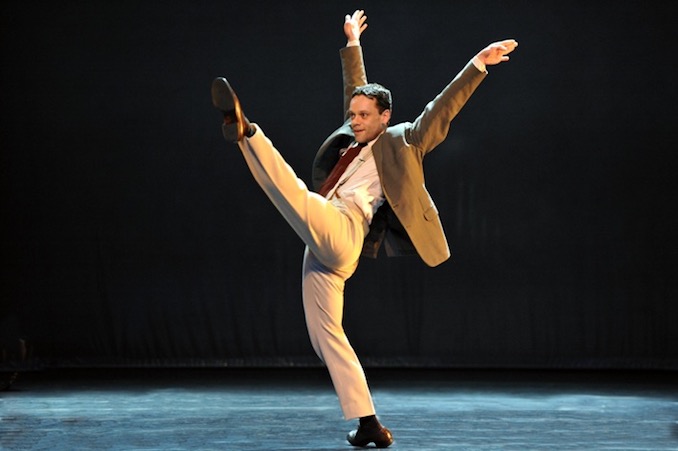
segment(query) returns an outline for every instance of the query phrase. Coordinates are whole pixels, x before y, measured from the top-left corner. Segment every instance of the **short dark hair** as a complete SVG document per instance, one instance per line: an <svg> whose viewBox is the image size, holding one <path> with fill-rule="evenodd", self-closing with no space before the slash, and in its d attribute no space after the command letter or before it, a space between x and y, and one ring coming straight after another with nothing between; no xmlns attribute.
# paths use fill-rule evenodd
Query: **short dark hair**
<svg viewBox="0 0 678 451"><path fill-rule="evenodd" d="M355 88L352 94L352 97L363 95L371 99L375 99L380 114L384 112L384 110L392 110L392 96L390 90L379 84L375 83L369 83Z"/></svg>

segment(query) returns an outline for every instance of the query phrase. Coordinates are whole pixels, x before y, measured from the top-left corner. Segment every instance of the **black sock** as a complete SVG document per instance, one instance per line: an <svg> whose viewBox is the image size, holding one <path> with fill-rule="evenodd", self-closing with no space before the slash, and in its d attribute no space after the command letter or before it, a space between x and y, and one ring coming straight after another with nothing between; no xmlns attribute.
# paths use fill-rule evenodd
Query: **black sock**
<svg viewBox="0 0 678 451"><path fill-rule="evenodd" d="M371 415L369 416L362 417L359 419L360 425L360 427L375 428L379 428L380 424L375 415Z"/></svg>
<svg viewBox="0 0 678 451"><path fill-rule="evenodd" d="M255 134L256 130L256 129L254 126L250 125L248 129L245 134L246 134L246 137L250 138Z"/></svg>

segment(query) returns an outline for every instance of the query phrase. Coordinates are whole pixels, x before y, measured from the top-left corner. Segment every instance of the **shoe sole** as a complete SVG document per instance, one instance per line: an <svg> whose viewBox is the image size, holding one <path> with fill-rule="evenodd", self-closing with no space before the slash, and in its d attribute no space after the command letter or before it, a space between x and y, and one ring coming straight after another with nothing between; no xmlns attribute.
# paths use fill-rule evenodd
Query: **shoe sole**
<svg viewBox="0 0 678 451"><path fill-rule="evenodd" d="M374 444L376 448L380 448L380 449L389 447L390 445L394 443L394 440L389 429L384 428L386 437L382 440L375 440L372 438L364 438L361 440L356 440L355 434L352 439L351 436L355 431L347 436L347 440L352 446L357 447L367 447L370 443Z"/></svg>
<svg viewBox="0 0 678 451"><path fill-rule="evenodd" d="M237 118L240 112L235 110L239 105L237 101L237 96L228 82L225 78L219 77L214 80L211 88L212 104L224 114L224 122L222 126L222 132L226 140L230 142L237 142L242 137L238 129L238 123Z"/></svg>
<svg viewBox="0 0 678 451"><path fill-rule="evenodd" d="M212 101L214 106L218 109L223 111L234 110L234 105L233 96L234 92L227 80L222 77L220 77L213 80L211 89Z"/></svg>

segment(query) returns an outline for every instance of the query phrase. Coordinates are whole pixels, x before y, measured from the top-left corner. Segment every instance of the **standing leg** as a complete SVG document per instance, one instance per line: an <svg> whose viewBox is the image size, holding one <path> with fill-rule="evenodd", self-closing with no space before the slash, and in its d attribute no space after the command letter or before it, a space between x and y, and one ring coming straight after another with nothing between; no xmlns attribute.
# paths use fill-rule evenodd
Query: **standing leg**
<svg viewBox="0 0 678 451"><path fill-rule="evenodd" d="M314 350L327 367L334 385L344 416L347 420L376 414L364 372L356 354L349 342L342 325L344 301L344 283L352 274L357 266L357 261L349 267L338 269L331 269L322 264L307 247L304 257L302 289L304 309L309 336Z"/></svg>
<svg viewBox="0 0 678 451"><path fill-rule="evenodd" d="M394 442L390 430L382 426L376 417L374 407L363 369L345 334L342 324L344 300L344 283L353 273L357 266L357 261L345 268L331 269L323 265L307 247L304 257L303 272L303 299L308 331L315 351L327 366L346 419L360 418L359 428L350 432L347 437L349 443L359 448L373 442L377 448L385 448Z"/></svg>

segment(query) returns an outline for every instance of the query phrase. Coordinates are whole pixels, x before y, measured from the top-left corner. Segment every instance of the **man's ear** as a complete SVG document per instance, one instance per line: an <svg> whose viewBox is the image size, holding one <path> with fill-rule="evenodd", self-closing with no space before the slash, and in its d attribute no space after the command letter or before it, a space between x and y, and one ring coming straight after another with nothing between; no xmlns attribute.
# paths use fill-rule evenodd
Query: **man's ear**
<svg viewBox="0 0 678 451"><path fill-rule="evenodd" d="M382 119L383 119L382 123L386 126L388 126L389 123L391 118L391 110L389 109L385 109L382 113Z"/></svg>

